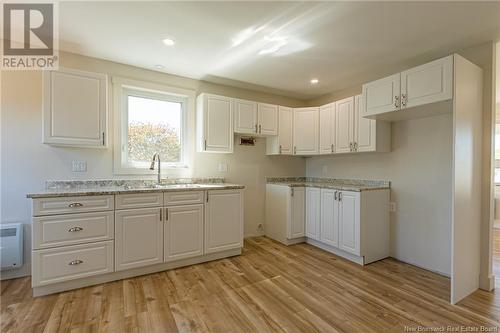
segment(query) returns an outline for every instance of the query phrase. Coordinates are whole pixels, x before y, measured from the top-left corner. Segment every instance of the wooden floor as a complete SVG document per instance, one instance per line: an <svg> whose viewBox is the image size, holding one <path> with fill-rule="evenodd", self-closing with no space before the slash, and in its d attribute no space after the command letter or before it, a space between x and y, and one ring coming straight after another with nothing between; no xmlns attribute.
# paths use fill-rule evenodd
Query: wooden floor
<svg viewBox="0 0 500 333"><path fill-rule="evenodd" d="M1 332L188 332L405 332L405 326L416 328L420 326L437 328L450 325L495 327L500 325L500 298L494 293L478 291L457 306L449 305L449 279L392 259L388 259L362 267L306 244L286 247L264 237L245 240L244 255L217 261L38 298L32 298L29 277L1 282Z"/></svg>

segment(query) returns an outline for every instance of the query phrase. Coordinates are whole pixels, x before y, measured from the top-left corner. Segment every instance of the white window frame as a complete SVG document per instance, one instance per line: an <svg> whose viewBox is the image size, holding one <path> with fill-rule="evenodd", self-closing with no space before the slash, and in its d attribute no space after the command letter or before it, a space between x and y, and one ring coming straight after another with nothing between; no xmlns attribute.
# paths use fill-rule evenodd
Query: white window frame
<svg viewBox="0 0 500 333"><path fill-rule="evenodd" d="M162 161L162 175L167 176L181 176L186 175L190 166L190 158L192 154L192 148L193 142L191 133L189 132L191 119L190 115L194 113L195 91L153 83L135 80L119 78L113 77L114 125L114 174L149 175L156 174L157 170L149 170L149 163L137 165L127 164L128 116L128 96L133 96L181 103L182 110L181 121L181 162L177 163L171 163Z"/></svg>

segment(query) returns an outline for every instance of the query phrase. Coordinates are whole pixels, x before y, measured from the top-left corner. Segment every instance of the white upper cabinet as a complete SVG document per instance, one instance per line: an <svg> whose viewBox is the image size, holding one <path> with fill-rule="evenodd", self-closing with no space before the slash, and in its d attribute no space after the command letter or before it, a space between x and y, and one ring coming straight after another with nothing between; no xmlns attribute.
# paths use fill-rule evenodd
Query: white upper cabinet
<svg viewBox="0 0 500 333"><path fill-rule="evenodd" d="M365 107L363 110L363 115L371 115L395 111L400 109L400 90L401 76L399 73L394 75L368 83L363 85L362 89L364 98Z"/></svg>
<svg viewBox="0 0 500 333"><path fill-rule="evenodd" d="M107 104L108 80L106 75L102 74L62 68L57 71L44 71L43 76L43 143L48 144L65 146L102 148L107 146Z"/></svg>
<svg viewBox="0 0 500 333"><path fill-rule="evenodd" d="M233 99L234 117L234 132L244 134L256 134L258 130L258 122L257 103L255 102L245 100Z"/></svg>
<svg viewBox="0 0 500 333"><path fill-rule="evenodd" d="M453 87L453 55L404 71L401 74L401 108L407 108L451 99Z"/></svg>
<svg viewBox="0 0 500 333"><path fill-rule="evenodd" d="M198 151L202 152L233 153L233 143L234 139L233 124L232 100L228 97L205 94L200 94L197 99L197 129Z"/></svg>
<svg viewBox="0 0 500 333"><path fill-rule="evenodd" d="M278 106L270 104L259 103L257 104L258 114L258 134L264 136L273 136L278 135Z"/></svg>
<svg viewBox="0 0 500 333"><path fill-rule="evenodd" d="M294 153L296 155L313 155L318 154L319 150L319 108L315 107L309 107L305 108L294 108L294 117L293 121L294 125L293 131Z"/></svg>
<svg viewBox="0 0 500 333"><path fill-rule="evenodd" d="M305 222L306 229L306 237L311 238L316 240L320 240L320 188L306 187L306 224Z"/></svg>
<svg viewBox="0 0 500 333"><path fill-rule="evenodd" d="M268 137L266 140L266 154L269 155L283 154L284 155L293 155L293 109L288 107L279 106L278 111L279 115L278 122L278 136Z"/></svg>
<svg viewBox="0 0 500 333"><path fill-rule="evenodd" d="M350 97L336 102L336 131L336 142L335 153L344 153L353 151L354 135L354 97Z"/></svg>
<svg viewBox="0 0 500 333"><path fill-rule="evenodd" d="M369 119L362 117L361 113L362 105L362 95L356 95L354 103L354 150L360 152L367 152L376 151L376 141L377 121Z"/></svg>
<svg viewBox="0 0 500 333"><path fill-rule="evenodd" d="M319 154L330 154L335 152L335 137L336 133L335 128L335 114L336 104L332 103L319 107Z"/></svg>

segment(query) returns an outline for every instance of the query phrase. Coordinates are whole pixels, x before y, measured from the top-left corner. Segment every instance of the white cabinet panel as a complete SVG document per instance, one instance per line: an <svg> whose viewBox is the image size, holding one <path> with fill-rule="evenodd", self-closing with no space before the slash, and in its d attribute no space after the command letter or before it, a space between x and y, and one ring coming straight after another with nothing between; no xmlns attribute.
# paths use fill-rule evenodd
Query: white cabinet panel
<svg viewBox="0 0 500 333"><path fill-rule="evenodd" d="M115 214L115 267L116 271L145 266L163 262L163 224L161 217L162 208L147 208L145 209L136 209L116 211Z"/></svg>
<svg viewBox="0 0 500 333"><path fill-rule="evenodd" d="M262 135L273 136L278 134L278 106L270 104L258 103L258 123L259 121L258 128L258 133Z"/></svg>
<svg viewBox="0 0 500 333"><path fill-rule="evenodd" d="M400 91L401 77L400 73L397 73L388 77L364 84L362 90L363 90L364 106L363 111L362 109L363 116L384 113L392 111L399 110L400 106Z"/></svg>
<svg viewBox="0 0 500 333"><path fill-rule="evenodd" d="M377 131L376 121L362 117L361 111L363 106L362 94L355 96L354 109L354 136L355 150L359 152L367 152L376 151L376 129Z"/></svg>
<svg viewBox="0 0 500 333"><path fill-rule="evenodd" d="M204 203L205 193L204 191L181 191L177 192L164 192L164 206L175 205L193 204L200 203Z"/></svg>
<svg viewBox="0 0 500 333"><path fill-rule="evenodd" d="M321 189L321 200L320 241L324 243L334 247L338 247L339 243L339 237L338 232L339 228L338 209L338 202L336 199L338 191L331 189Z"/></svg>
<svg viewBox="0 0 500 333"><path fill-rule="evenodd" d="M43 76L43 143L57 145L81 147L105 147L107 138L107 86L108 80L106 75L102 74L66 69L61 69L57 71L44 71Z"/></svg>
<svg viewBox="0 0 500 333"><path fill-rule="evenodd" d="M306 237L318 240L320 239L320 207L321 201L319 188L315 188L308 187L306 190Z"/></svg>
<svg viewBox="0 0 500 333"><path fill-rule="evenodd" d="M278 109L279 118L278 119L278 136L268 137L266 140L266 154L269 155L283 154L284 155L293 155L293 109L288 107L279 106Z"/></svg>
<svg viewBox="0 0 500 333"><path fill-rule="evenodd" d="M141 193L123 194L115 195L115 203L116 209L128 209L137 208L160 207L163 205L163 193L153 192L151 193Z"/></svg>
<svg viewBox="0 0 500 333"><path fill-rule="evenodd" d="M203 227L203 204L194 205L174 206L165 209L164 238L164 261L166 262L198 256L203 254L203 236L204 232Z"/></svg>
<svg viewBox="0 0 500 333"><path fill-rule="evenodd" d="M339 191L339 235L339 248L345 251L360 256L360 192Z"/></svg>
<svg viewBox="0 0 500 333"><path fill-rule="evenodd" d="M402 72L401 75L401 107L406 108L452 99L453 81L453 56L448 56Z"/></svg>
<svg viewBox="0 0 500 333"><path fill-rule="evenodd" d="M319 109L319 131L320 135L319 144L319 150L320 154L329 154L334 153L335 149L335 137L336 133L335 128L335 112L336 104L332 103L327 105L321 106Z"/></svg>
<svg viewBox="0 0 500 333"><path fill-rule="evenodd" d="M205 245L204 243L205 254L240 248L243 246L243 195L241 191L221 190L219 191L210 191L207 193L208 197L208 201L205 205Z"/></svg>
<svg viewBox="0 0 500 333"><path fill-rule="evenodd" d="M97 211L105 211L114 209L114 195L100 195L98 196L85 196L63 197L57 197L39 198L33 199L33 215L37 216L72 213L77 213Z"/></svg>
<svg viewBox="0 0 500 333"><path fill-rule="evenodd" d="M301 187L290 187L291 195L291 203L290 208L291 212L290 217L290 223L287 223L287 238L292 239L306 236L305 235L305 188Z"/></svg>
<svg viewBox="0 0 500 333"><path fill-rule="evenodd" d="M315 107L311 107L307 108L298 108L294 109L294 121L293 119L294 127L293 133L294 151L294 155L313 155L318 154L319 150L319 108Z"/></svg>
<svg viewBox="0 0 500 333"><path fill-rule="evenodd" d="M245 100L236 99L233 100L234 110L234 132L244 134L256 134L258 130L257 104L258 103L254 102Z"/></svg>
<svg viewBox="0 0 500 333"><path fill-rule="evenodd" d="M230 98L222 96L203 94L197 97L197 126L198 150L204 152L232 153L234 140L232 102Z"/></svg>
<svg viewBox="0 0 500 333"><path fill-rule="evenodd" d="M344 153L352 151L352 145L354 141L354 97L350 97L336 102L336 147L335 151L338 153Z"/></svg>

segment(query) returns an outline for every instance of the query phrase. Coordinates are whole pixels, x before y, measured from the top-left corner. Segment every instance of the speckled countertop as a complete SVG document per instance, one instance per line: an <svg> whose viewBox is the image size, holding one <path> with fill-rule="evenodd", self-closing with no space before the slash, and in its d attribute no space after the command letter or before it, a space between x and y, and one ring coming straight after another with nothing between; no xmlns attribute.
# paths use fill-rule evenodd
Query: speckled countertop
<svg viewBox="0 0 500 333"><path fill-rule="evenodd" d="M372 180L350 179L317 178L313 177L289 177L285 178L267 178L267 184L275 184L293 187L307 187L328 188L349 191L364 191L371 190L390 189L390 182L382 180Z"/></svg>
<svg viewBox="0 0 500 333"><path fill-rule="evenodd" d="M225 183L224 178L185 178L183 179L174 179L162 180L161 185L156 185L156 182L151 180L100 180L78 181L46 181L46 188L40 191L26 194L28 198L38 198L57 197L80 196L126 194L139 193L162 192L185 191L215 190L234 189L245 189L244 185Z"/></svg>

